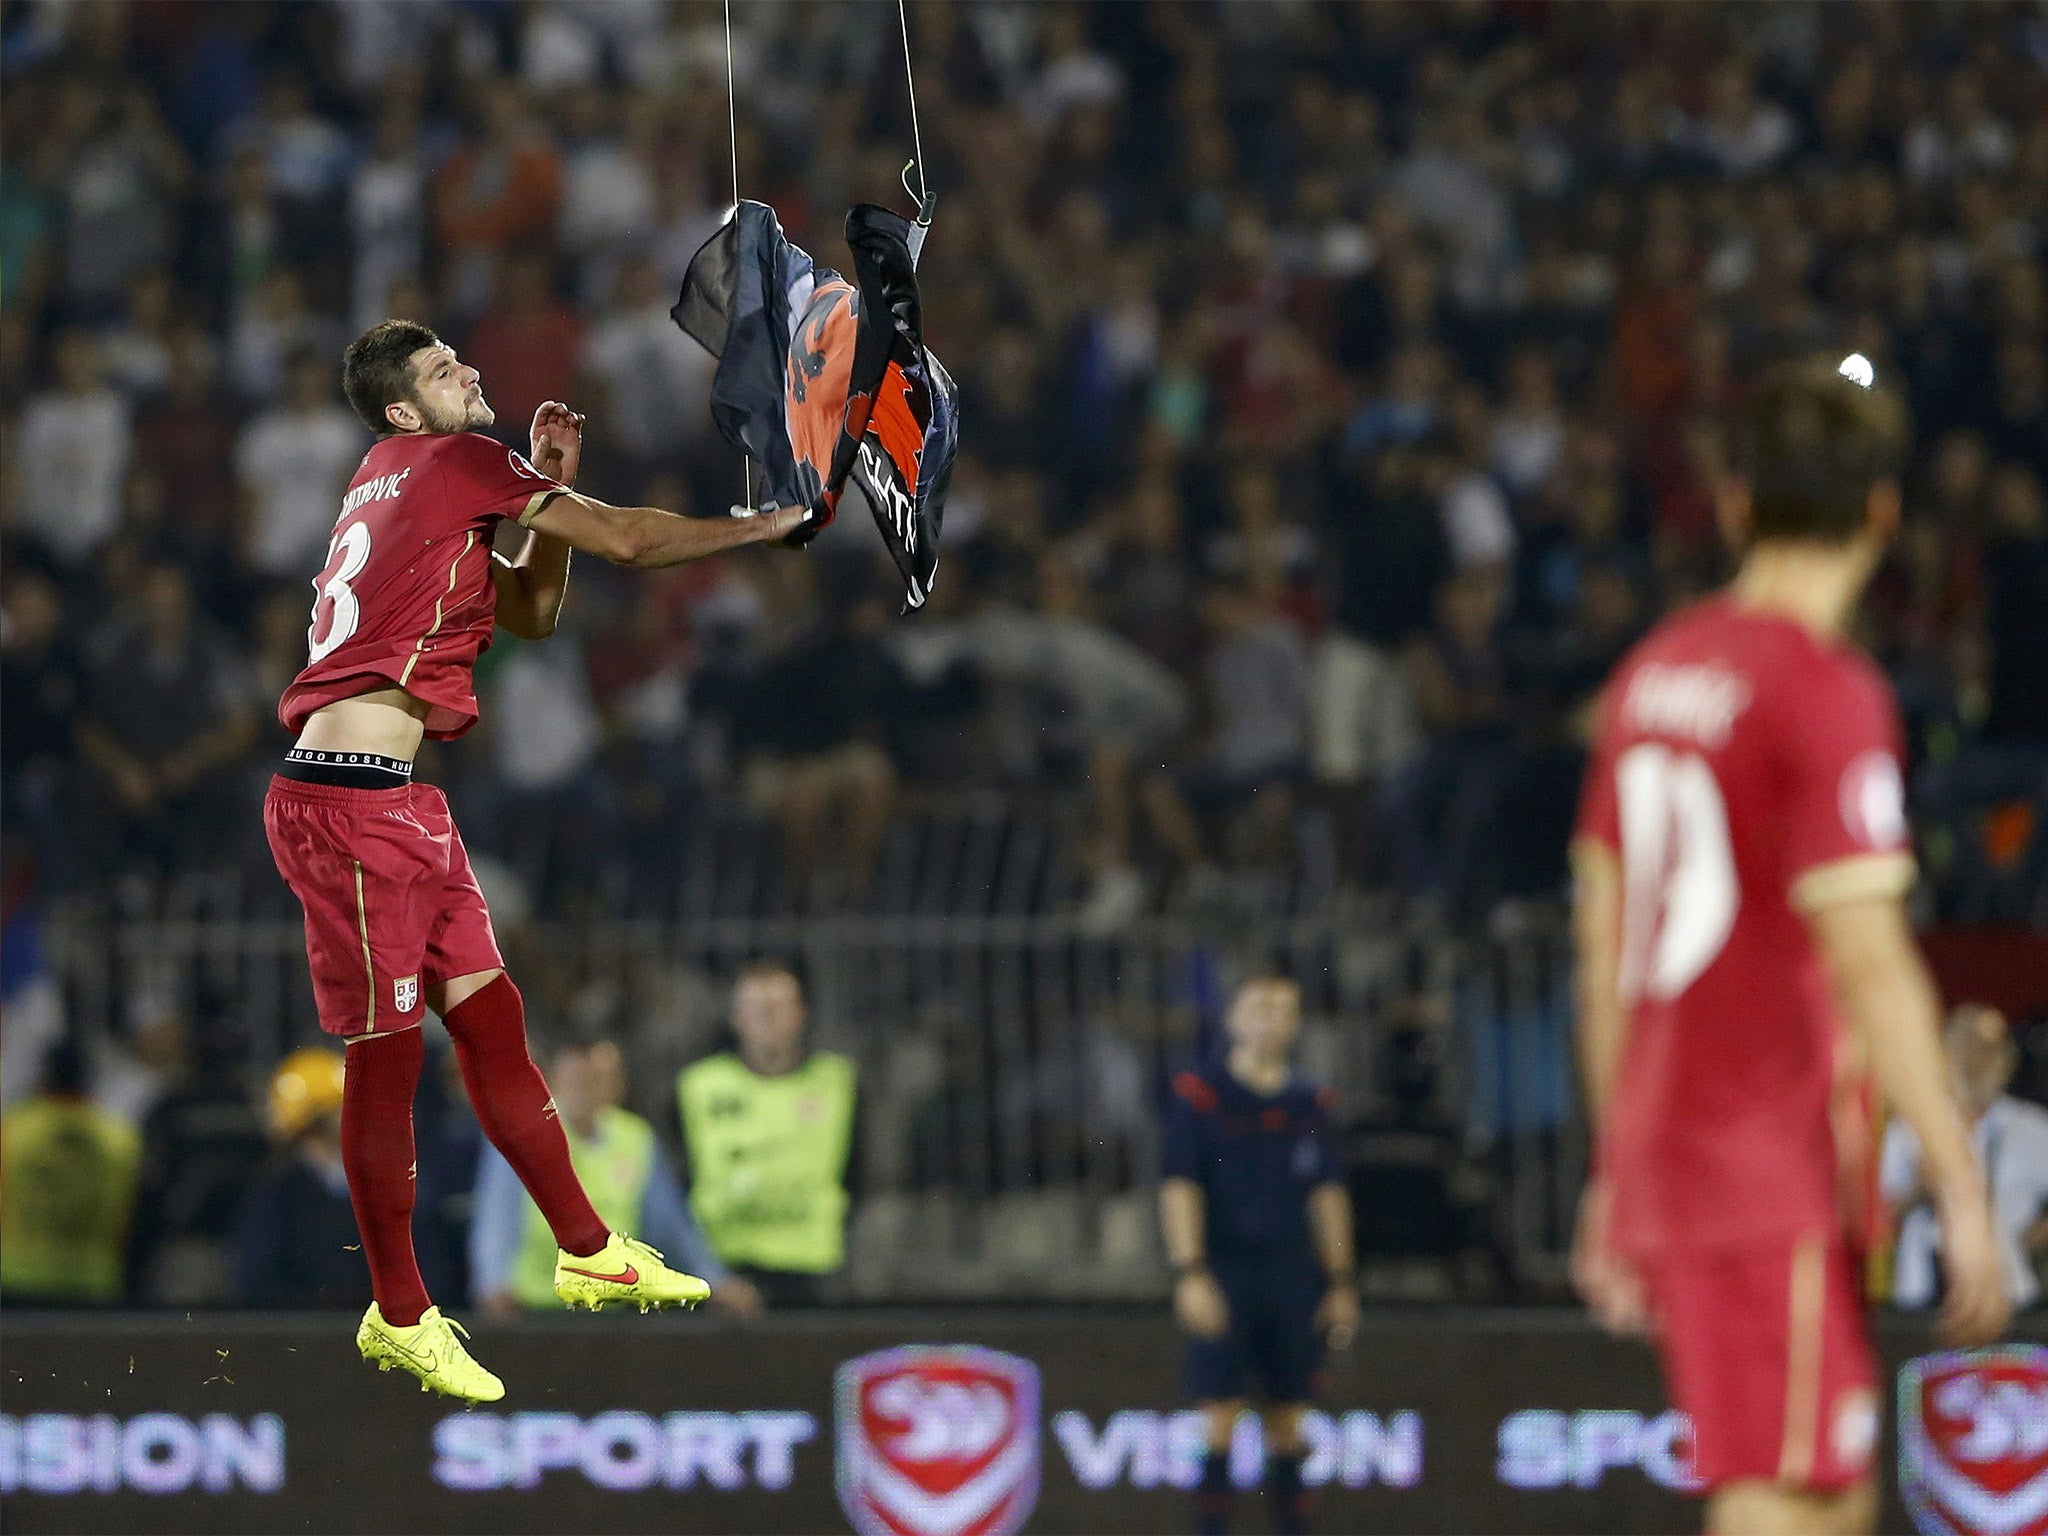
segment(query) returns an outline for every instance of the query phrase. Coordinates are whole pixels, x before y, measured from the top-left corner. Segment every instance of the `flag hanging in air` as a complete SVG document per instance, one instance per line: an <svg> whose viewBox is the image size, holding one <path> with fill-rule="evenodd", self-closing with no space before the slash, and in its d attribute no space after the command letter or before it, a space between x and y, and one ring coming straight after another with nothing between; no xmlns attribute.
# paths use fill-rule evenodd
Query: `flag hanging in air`
<svg viewBox="0 0 2048 1536"><path fill-rule="evenodd" d="M720 361L712 385L711 413L722 435L760 466L763 506L804 505L811 514L790 539L803 544L832 520L846 494L866 502L906 587L906 608L922 607L936 572L940 526L958 435L957 392L950 377L924 344L915 263L931 218L929 198L915 223L879 206L859 204L847 216L845 234L855 262L851 283L788 241L772 208L746 200L693 257L671 318Z"/></svg>

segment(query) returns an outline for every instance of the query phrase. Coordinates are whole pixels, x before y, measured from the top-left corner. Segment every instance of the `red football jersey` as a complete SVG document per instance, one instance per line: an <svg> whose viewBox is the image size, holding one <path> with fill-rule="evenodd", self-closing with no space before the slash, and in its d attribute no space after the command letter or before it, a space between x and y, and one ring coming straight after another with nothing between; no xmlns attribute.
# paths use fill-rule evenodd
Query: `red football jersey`
<svg viewBox="0 0 2048 1536"><path fill-rule="evenodd" d="M1747 610L1723 596L1666 620L1625 658L1604 693L1577 833L1614 851L1623 879L1620 997L1630 1025L1599 1155L1613 1194L1616 1244L1642 1254L1674 1246L1727 1244L1839 1225L1837 1150L1829 1119L1840 1027L1803 913L1842 899L1904 893L1911 881L1896 710L1881 674L1847 645L1825 643L1794 621Z"/></svg>
<svg viewBox="0 0 2048 1536"><path fill-rule="evenodd" d="M509 517L525 523L561 486L536 471L524 456L479 433L393 435L382 439L367 452L343 499L325 566L313 584L317 593L308 634L309 660L280 699L279 718L296 735L310 714L328 703L389 685L400 686L429 705L425 734L442 740L460 736L478 718L472 675L477 658L491 644L495 601L489 554L498 521Z"/></svg>

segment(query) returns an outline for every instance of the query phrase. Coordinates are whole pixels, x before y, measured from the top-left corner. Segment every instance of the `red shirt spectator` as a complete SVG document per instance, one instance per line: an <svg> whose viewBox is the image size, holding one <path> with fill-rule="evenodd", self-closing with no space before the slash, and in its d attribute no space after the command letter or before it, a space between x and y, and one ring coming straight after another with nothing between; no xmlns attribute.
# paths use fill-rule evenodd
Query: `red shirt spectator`
<svg viewBox="0 0 2048 1536"><path fill-rule="evenodd" d="M522 438L538 406L546 400L568 401L573 389L584 330L582 317L550 291L545 259L535 256L521 256L506 260L500 277L498 303L478 320L463 350L464 359L484 375L502 429Z"/></svg>
<svg viewBox="0 0 2048 1536"><path fill-rule="evenodd" d="M525 242L551 243L561 195L562 168L556 146L526 120L520 88L512 82L499 82L485 96L482 137L453 151L434 180L434 204L443 240L450 247L501 251Z"/></svg>

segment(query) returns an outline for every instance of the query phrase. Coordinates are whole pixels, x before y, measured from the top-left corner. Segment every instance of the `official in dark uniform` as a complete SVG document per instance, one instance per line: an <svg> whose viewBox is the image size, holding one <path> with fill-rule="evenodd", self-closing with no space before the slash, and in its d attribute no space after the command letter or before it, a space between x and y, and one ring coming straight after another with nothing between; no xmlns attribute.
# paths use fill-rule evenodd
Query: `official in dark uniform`
<svg viewBox="0 0 2048 1536"><path fill-rule="evenodd" d="M1185 1388L1206 1414L1206 1452L1197 1499L1197 1536L1228 1531L1232 1504L1228 1445L1253 1388L1262 1401L1267 1454L1264 1486L1275 1530L1285 1535L1306 1531L1310 1503L1302 1482L1302 1416L1317 1394L1324 1351L1349 1347L1358 1319L1351 1216L1331 1095L1294 1075L1289 1057L1300 1023L1300 990L1291 980L1267 975L1243 983L1232 1000L1223 1059L1175 1076L1165 1122L1160 1207L1167 1253L1173 1267L1175 1315L1187 1336Z"/></svg>

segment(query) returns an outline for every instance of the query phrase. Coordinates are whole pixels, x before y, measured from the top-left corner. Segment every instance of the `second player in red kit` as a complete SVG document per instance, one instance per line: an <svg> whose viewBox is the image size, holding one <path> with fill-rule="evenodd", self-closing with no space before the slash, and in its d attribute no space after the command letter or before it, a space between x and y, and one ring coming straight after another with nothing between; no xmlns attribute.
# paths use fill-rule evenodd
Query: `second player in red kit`
<svg viewBox="0 0 2048 1536"><path fill-rule="evenodd" d="M2006 1315L1985 1194L1940 1060L1933 995L1902 911L1912 874L1896 712L1883 677L1841 636L1896 522L1903 425L1891 400L1824 367L1807 364L1767 380L1750 405L1748 479L1724 488L1723 519L1746 549L1730 589L1665 621L1626 657L1603 692L1574 851L1583 1069L1598 1134L1596 1177L1585 1199L1576 1265L1581 1288L1610 1325L1655 1333L1672 1399L1694 1420L1696 1473L1710 1494L1710 1530L1865 1530L1874 1516L1879 1379L1861 1314L1859 1245L1845 1206L1836 1114L1844 1056L1866 1054L1888 1101L1941 1161L1934 1179L1947 1227L1952 1330L1969 1339L1996 1333Z"/></svg>
<svg viewBox="0 0 2048 1536"><path fill-rule="evenodd" d="M480 1126L524 1182L560 1244L554 1289L570 1306L693 1304L710 1293L705 1282L672 1269L648 1245L605 1227L578 1182L547 1086L529 1055L520 993L505 974L485 903L443 794L411 779L421 740L456 738L477 722L473 667L498 626L535 640L552 632L566 592L572 548L636 567L662 567L797 530L801 508L712 522L599 502L572 490L580 459L582 418L550 401L532 422L530 459L479 433L494 422L479 377L423 326L392 320L360 336L344 357L343 384L354 409L379 435L344 496L315 593L305 666L283 695L278 713L296 739L266 797L265 828L279 871L304 908L308 958L322 1028L347 1041L342 1154L375 1297L356 1335L363 1357L467 1401L496 1401L504 1386L467 1353L456 1325L429 1303L412 1250L414 1151L412 1105L425 1054L418 1028L429 1010L444 1019ZM508 555L497 548L507 522L527 530Z"/></svg>

